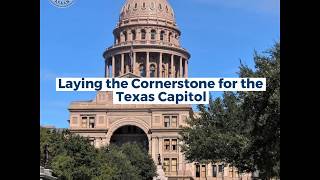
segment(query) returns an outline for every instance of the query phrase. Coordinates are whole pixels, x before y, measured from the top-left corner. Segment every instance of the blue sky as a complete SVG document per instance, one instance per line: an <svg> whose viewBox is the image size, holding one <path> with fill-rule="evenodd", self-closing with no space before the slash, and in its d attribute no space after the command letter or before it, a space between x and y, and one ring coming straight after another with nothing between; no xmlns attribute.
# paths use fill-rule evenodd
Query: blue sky
<svg viewBox="0 0 320 180"><path fill-rule="evenodd" d="M52 6L48 0L40 0L40 86L40 118L41 125L53 125L57 127L68 127L69 114L67 108L71 101L89 100L94 98L95 93L83 92L55 92L55 77L103 77L104 73L103 51L113 43L113 37L112 32L118 19L120 10L126 0L76 0L71 7L62 9ZM253 68L253 50L261 52L271 47L280 37L280 0L168 0L175 11L176 19L182 33L181 42L183 47L187 48L191 54L189 73L189 77L237 77L240 60Z"/></svg>

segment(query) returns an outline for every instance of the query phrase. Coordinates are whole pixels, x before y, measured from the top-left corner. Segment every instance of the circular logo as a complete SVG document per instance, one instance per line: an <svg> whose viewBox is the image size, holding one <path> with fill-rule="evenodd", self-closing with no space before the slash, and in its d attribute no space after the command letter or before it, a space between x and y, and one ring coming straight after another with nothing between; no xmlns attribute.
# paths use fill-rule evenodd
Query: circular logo
<svg viewBox="0 0 320 180"><path fill-rule="evenodd" d="M70 6L74 3L74 0L48 0L55 6L61 8L66 8Z"/></svg>

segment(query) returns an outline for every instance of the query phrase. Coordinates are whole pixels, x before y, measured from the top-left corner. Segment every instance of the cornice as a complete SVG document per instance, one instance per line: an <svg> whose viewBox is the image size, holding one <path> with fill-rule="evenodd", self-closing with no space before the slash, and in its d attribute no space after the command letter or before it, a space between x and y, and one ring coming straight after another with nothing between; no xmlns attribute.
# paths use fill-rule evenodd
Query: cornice
<svg viewBox="0 0 320 180"><path fill-rule="evenodd" d="M134 44L132 45L128 43L129 44L122 45L112 46L105 50L104 54L103 52L103 57L106 59L119 54L123 53L123 51L126 51L130 52L132 46L134 50L145 49L143 48L150 49L158 49L159 51L164 50L174 51L182 54L186 56L187 59L190 59L191 56L189 52L185 49L180 47L172 46L157 44L150 44L152 43L146 44ZM148 51L150 51L149 49Z"/></svg>

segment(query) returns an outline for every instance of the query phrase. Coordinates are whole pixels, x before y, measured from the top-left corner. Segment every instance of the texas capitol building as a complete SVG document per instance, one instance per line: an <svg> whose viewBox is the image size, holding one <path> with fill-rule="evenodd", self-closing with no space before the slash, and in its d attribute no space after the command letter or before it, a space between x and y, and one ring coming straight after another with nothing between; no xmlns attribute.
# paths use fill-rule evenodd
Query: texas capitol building
<svg viewBox="0 0 320 180"><path fill-rule="evenodd" d="M186 161L182 152L180 152L179 139L180 126L186 126L185 120L194 114L191 105L113 105L112 92L97 92L96 98L91 101L86 101L72 102L69 107L70 115L70 131L89 138L91 143L97 148L105 146L111 143L120 145L129 142L136 142L141 144L147 149L157 165L160 158L165 176L170 180L188 180L195 179L200 180L205 179L209 180L222 179L227 180L240 179L241 176L243 180L252 178L246 175L240 176L235 168L218 164L202 164L195 162L191 163ZM123 78L121 77L132 78L146 77L149 78L184 78L188 77L188 66L190 58L188 51L181 46L180 41L181 32L176 24L174 12L172 8L166 0L127 0L121 11L119 21L113 32L114 38L114 43L111 47L107 48L103 54L105 61L105 75L107 78L112 77Z"/></svg>

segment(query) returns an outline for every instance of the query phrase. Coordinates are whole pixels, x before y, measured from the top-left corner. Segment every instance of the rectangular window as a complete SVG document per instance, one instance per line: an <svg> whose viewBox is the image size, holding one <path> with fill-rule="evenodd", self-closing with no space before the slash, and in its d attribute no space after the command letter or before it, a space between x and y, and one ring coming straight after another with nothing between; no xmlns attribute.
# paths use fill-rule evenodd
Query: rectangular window
<svg viewBox="0 0 320 180"><path fill-rule="evenodd" d="M170 162L169 158L164 158L163 167L164 172L166 172L166 173L170 171L169 167L170 169L169 165L170 166L169 164L170 163L169 160Z"/></svg>
<svg viewBox="0 0 320 180"><path fill-rule="evenodd" d="M200 165L198 163L196 166L196 177L200 177Z"/></svg>
<svg viewBox="0 0 320 180"><path fill-rule="evenodd" d="M170 151L170 140L168 139L164 139L164 151Z"/></svg>
<svg viewBox="0 0 320 180"><path fill-rule="evenodd" d="M172 139L172 151L177 151L177 139Z"/></svg>
<svg viewBox="0 0 320 180"><path fill-rule="evenodd" d="M141 30L141 38L142 40L146 39L146 31L145 30Z"/></svg>
<svg viewBox="0 0 320 180"><path fill-rule="evenodd" d="M160 36L160 40L163 41L164 40L164 36L165 32L163 31L161 31Z"/></svg>
<svg viewBox="0 0 320 180"><path fill-rule="evenodd" d="M177 158L172 158L171 163L171 172L173 172L173 175L176 175L177 171Z"/></svg>
<svg viewBox="0 0 320 180"><path fill-rule="evenodd" d="M164 116L164 127L172 127L176 128L178 124L178 116L171 116L167 115L169 116Z"/></svg>
<svg viewBox="0 0 320 180"><path fill-rule="evenodd" d="M151 32L151 39L154 40L156 39L156 32L157 31L153 30Z"/></svg>
<svg viewBox="0 0 320 180"><path fill-rule="evenodd" d="M89 128L95 128L95 117L89 117Z"/></svg>
<svg viewBox="0 0 320 180"><path fill-rule="evenodd" d="M221 173L223 170L223 166L221 165L219 165L218 168L219 173Z"/></svg>
<svg viewBox="0 0 320 180"><path fill-rule="evenodd" d="M202 165L201 168L201 177L206 177L206 165Z"/></svg>
<svg viewBox="0 0 320 180"><path fill-rule="evenodd" d="M165 116L164 119L164 127L170 127L170 116Z"/></svg>
<svg viewBox="0 0 320 180"><path fill-rule="evenodd" d="M81 126L83 128L87 128L87 117L82 117Z"/></svg>
<svg viewBox="0 0 320 180"><path fill-rule="evenodd" d="M213 175L213 177L217 177L217 166L216 165L212 165Z"/></svg>
<svg viewBox="0 0 320 180"><path fill-rule="evenodd" d="M171 127L177 127L177 116L172 116L171 121Z"/></svg>

